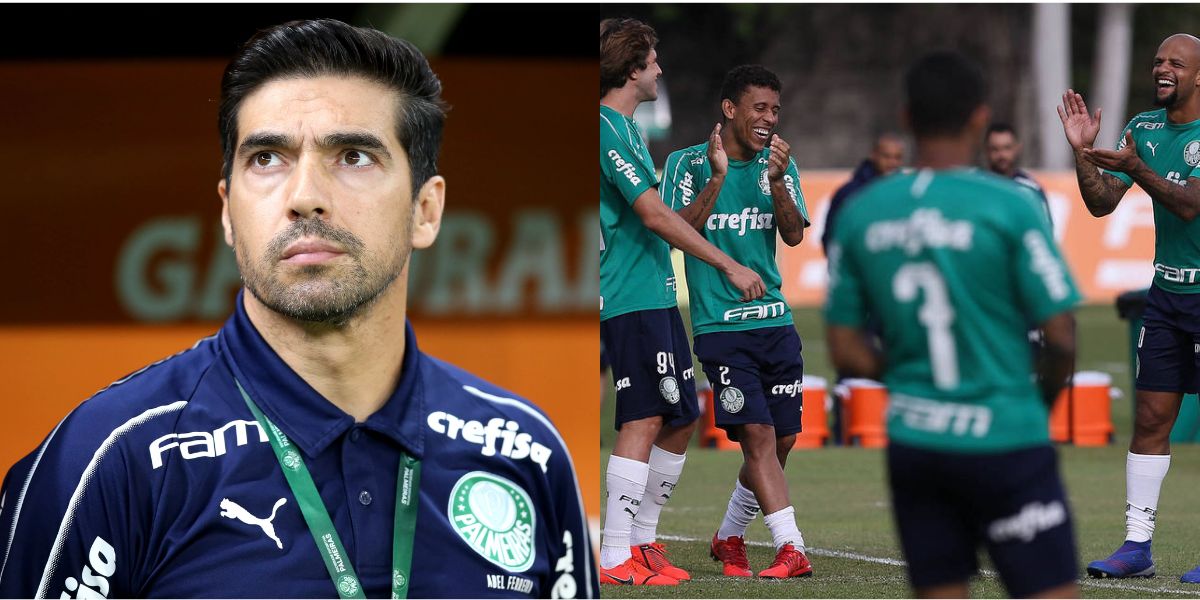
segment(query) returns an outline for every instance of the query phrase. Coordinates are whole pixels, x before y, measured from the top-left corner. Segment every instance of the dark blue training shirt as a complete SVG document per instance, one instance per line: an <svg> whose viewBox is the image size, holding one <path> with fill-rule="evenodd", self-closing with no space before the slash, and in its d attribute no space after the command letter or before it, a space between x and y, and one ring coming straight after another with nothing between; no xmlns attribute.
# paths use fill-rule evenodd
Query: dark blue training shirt
<svg viewBox="0 0 1200 600"><path fill-rule="evenodd" d="M0 502L0 597L104 598L131 597L336 597L337 593L268 440L236 388L235 375L264 413L298 445L368 597L390 597L396 481L401 450L422 460L409 597L513 597L596 598L599 587L574 467L562 438L538 408L457 368L419 352L411 326L406 330L406 350L399 385L385 406L360 424L322 397L283 362L249 321L239 296L236 312L216 335L117 382L80 405L59 424L39 448L8 471Z"/></svg>

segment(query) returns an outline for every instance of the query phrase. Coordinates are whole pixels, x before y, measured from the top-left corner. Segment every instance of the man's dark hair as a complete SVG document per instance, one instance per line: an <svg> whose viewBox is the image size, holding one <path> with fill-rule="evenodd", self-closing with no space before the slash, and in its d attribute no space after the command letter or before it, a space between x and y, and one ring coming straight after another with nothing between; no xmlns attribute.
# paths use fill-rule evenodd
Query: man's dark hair
<svg viewBox="0 0 1200 600"><path fill-rule="evenodd" d="M658 42L655 30L647 24L632 18L611 18L600 21L600 95L602 99L610 90L623 87L632 72L646 68L650 52Z"/></svg>
<svg viewBox="0 0 1200 600"><path fill-rule="evenodd" d="M1003 122L992 122L985 131L984 140L988 139L993 133L1008 133L1012 135L1015 140L1017 136L1014 128L1010 124Z"/></svg>
<svg viewBox="0 0 1200 600"><path fill-rule="evenodd" d="M247 97L264 84L280 79L328 76L350 76L361 77L393 89L398 95L396 134L407 155L415 194L426 181L437 174L437 162L447 106L441 99L441 84L422 53L411 43L372 29L355 27L333 19L288 22L259 32L247 41L225 69L222 81L218 123L223 156L222 175L229 184L237 141L237 119L240 106Z"/></svg>
<svg viewBox="0 0 1200 600"><path fill-rule="evenodd" d="M958 134L966 125L973 111L984 103L986 88L982 72L974 62L959 53L951 51L937 51L925 55L916 61L908 70L905 77L907 108L912 129L916 137Z"/></svg>
<svg viewBox="0 0 1200 600"><path fill-rule="evenodd" d="M764 87L780 93L782 88L781 83L777 75L761 65L741 65L730 70L726 75L720 88L720 101L728 99L736 105L742 96L751 87Z"/></svg>

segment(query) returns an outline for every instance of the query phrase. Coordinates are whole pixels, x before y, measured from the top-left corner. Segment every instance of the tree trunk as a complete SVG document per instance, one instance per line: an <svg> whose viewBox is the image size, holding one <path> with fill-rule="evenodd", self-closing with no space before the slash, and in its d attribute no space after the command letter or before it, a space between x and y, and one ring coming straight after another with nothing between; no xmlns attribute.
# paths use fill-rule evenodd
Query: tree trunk
<svg viewBox="0 0 1200 600"><path fill-rule="evenodd" d="M1106 4L1101 6L1092 79L1096 87L1088 108L1099 107L1103 109L1101 128L1095 144L1097 148L1115 148L1130 115L1126 111L1126 98L1129 81L1131 54L1133 7L1127 4Z"/></svg>
<svg viewBox="0 0 1200 600"><path fill-rule="evenodd" d="M1054 106L1061 105L1061 96L1069 86L1070 43L1069 6L1065 4L1054 4L1046 3L1034 5L1032 49L1036 86L1037 109L1040 138L1040 154L1039 167L1047 169L1067 169L1072 166L1070 149L1062 134L1062 127Z"/></svg>

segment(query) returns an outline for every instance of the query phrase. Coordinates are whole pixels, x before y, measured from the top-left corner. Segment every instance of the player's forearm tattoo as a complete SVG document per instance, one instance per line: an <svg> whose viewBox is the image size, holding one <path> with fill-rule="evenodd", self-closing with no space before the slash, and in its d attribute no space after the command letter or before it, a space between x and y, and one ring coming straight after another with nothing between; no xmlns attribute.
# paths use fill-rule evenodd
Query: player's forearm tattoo
<svg viewBox="0 0 1200 600"><path fill-rule="evenodd" d="M723 184L723 178L713 177L703 188L692 203L678 210L677 214L696 230L703 233L705 224L714 206Z"/></svg>
<svg viewBox="0 0 1200 600"><path fill-rule="evenodd" d="M1197 187L1177 183L1173 180L1164 178L1148 168L1144 168L1129 174L1153 200L1184 221L1192 221L1200 212L1200 191Z"/></svg>
<svg viewBox="0 0 1200 600"><path fill-rule="evenodd" d="M1124 193L1119 180L1112 176L1101 172L1090 162L1085 159L1077 157L1076 162L1077 177L1082 198L1092 214L1096 216L1101 216L1111 213L1120 200Z"/></svg>
<svg viewBox="0 0 1200 600"><path fill-rule="evenodd" d="M800 212L785 185L781 183L773 183L771 187L775 214L776 225L785 242L792 243L798 243L798 238L802 239L804 226Z"/></svg>

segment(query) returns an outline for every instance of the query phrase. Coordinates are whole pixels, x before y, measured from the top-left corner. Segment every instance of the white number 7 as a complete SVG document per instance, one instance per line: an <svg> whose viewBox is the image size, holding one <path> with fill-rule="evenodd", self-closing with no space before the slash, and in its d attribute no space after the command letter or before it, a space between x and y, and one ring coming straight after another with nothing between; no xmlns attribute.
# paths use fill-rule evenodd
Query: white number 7
<svg viewBox="0 0 1200 600"><path fill-rule="evenodd" d="M954 309L950 304L944 280L941 274L931 262L907 263L895 274L893 281L893 294L899 302L911 302L916 300L919 289L924 291L924 301L918 310L918 321L926 328L934 385L940 389L952 389L958 386L959 378L956 346L951 327L955 317Z"/></svg>

